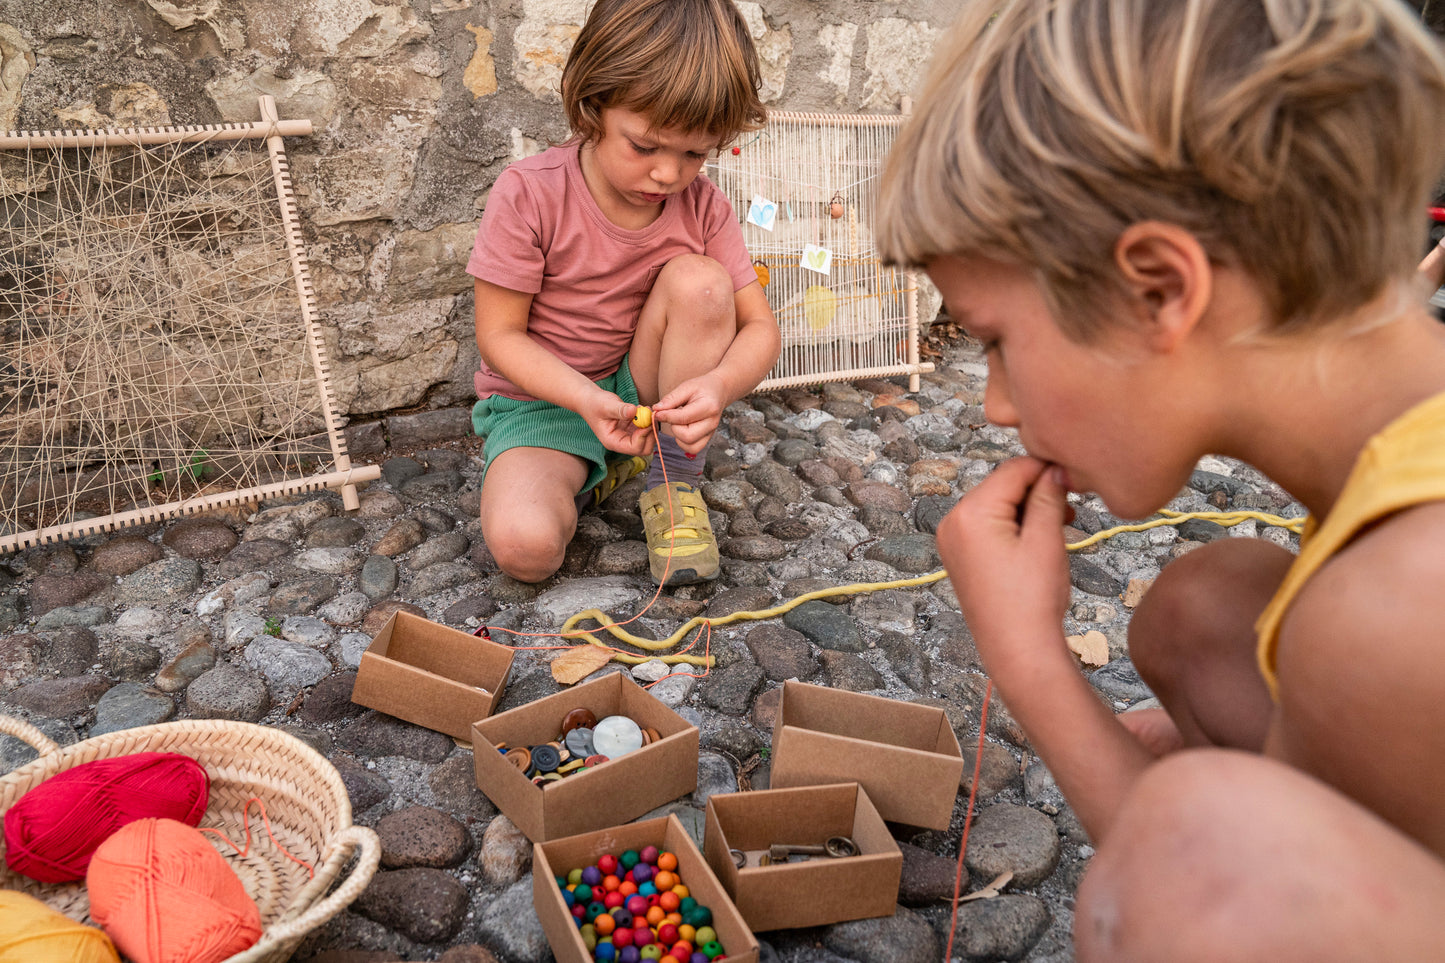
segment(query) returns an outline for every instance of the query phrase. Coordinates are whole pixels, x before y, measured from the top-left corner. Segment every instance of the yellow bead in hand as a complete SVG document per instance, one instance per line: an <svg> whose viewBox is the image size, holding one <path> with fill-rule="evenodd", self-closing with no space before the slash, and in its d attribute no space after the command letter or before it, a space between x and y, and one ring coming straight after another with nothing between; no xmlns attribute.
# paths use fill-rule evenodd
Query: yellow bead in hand
<svg viewBox="0 0 1445 963"><path fill-rule="evenodd" d="M638 406L633 417L633 424L639 428L648 428L652 423L652 412L650 408L645 406Z"/></svg>

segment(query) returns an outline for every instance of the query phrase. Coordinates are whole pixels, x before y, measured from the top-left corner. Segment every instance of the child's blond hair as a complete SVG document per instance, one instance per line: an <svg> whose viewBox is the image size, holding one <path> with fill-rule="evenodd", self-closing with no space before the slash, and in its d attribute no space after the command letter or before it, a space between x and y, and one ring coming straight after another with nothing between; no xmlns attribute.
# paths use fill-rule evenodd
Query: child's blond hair
<svg viewBox="0 0 1445 963"><path fill-rule="evenodd" d="M573 134L588 142L602 136L601 111L615 106L646 115L656 127L716 134L724 145L744 131L762 126L767 115L758 95L761 80L758 58L746 23L731 0L597 0L570 53L562 78L562 100Z"/></svg>
<svg viewBox="0 0 1445 963"><path fill-rule="evenodd" d="M1102 328L1120 292L1113 246L1126 226L1151 219L1180 225L1196 235L1212 259L1243 268L1261 285L1279 332L1350 314L1413 272L1425 239L1425 206L1445 159L1445 63L1436 40L1398 0L968 0L959 23L939 47L917 111L891 150L883 180L877 236L883 256L892 263L923 264L944 255L978 255L1032 267L1063 330L1081 341Z"/></svg>

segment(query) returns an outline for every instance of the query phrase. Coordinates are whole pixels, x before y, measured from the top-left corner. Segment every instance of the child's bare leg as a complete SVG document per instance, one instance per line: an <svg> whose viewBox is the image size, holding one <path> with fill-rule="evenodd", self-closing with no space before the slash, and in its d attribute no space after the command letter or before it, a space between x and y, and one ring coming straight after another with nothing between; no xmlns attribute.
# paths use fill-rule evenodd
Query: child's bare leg
<svg viewBox="0 0 1445 963"><path fill-rule="evenodd" d="M1273 704L1256 665L1254 623L1280 583L1294 556L1280 547L1259 539L1233 538L1212 542L1167 565L1129 621L1129 652L1141 677L1159 697L1179 733L1179 741L1186 746L1226 746L1260 751L1273 713ZM1131 721L1127 712L1121 719L1154 749L1154 742L1165 743L1157 714L1142 713Z"/></svg>
<svg viewBox="0 0 1445 963"><path fill-rule="evenodd" d="M703 255L683 255L665 264L641 313L629 356L629 365L640 399L645 404L653 404L678 384L716 368L736 335L736 318L732 279L720 263Z"/></svg>
<svg viewBox="0 0 1445 963"><path fill-rule="evenodd" d="M1133 788L1079 888L1075 928L1076 951L1079 961L1201 963L1297 960L1324 963L1333 961L1438 959L1445 937L1445 865L1427 850L1350 799L1286 765L1247 753L1208 749L1179 752L1151 766Z"/></svg>
<svg viewBox="0 0 1445 963"><path fill-rule="evenodd" d="M545 448L519 447L500 453L488 468L481 495L480 522L486 545L504 572L522 582L540 582L559 570L578 521L574 497L586 478L589 466L582 459L567 453Z"/></svg>

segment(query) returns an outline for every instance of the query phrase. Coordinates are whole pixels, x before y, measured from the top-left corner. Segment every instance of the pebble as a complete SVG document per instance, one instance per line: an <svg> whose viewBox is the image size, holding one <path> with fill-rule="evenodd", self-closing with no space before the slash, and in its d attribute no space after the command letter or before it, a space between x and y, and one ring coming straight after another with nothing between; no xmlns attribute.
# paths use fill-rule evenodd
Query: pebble
<svg viewBox="0 0 1445 963"><path fill-rule="evenodd" d="M737 792L738 788L738 780L731 763L720 754L704 750L699 753L697 789L692 794L692 804L699 809L705 808L707 799L714 795Z"/></svg>
<svg viewBox="0 0 1445 963"><path fill-rule="evenodd" d="M353 906L355 911L420 943L434 943L447 939L461 926L469 901L467 889L453 876L439 869L419 867L395 870L379 870Z"/></svg>
<svg viewBox="0 0 1445 963"><path fill-rule="evenodd" d="M216 519L200 517L179 519L169 524L163 536L162 543L184 558L194 560L217 560L229 553L239 542L236 533L224 523Z"/></svg>
<svg viewBox="0 0 1445 963"><path fill-rule="evenodd" d="M263 635L254 639L245 647L244 656L246 662L263 676L275 692L290 692L315 684L331 672L332 666L326 657L313 649L299 643Z"/></svg>
<svg viewBox="0 0 1445 963"><path fill-rule="evenodd" d="M41 680L20 687L6 697L7 701L36 713L56 717L67 717L84 711L92 707L115 683L105 678L87 675L65 678Z"/></svg>
<svg viewBox="0 0 1445 963"><path fill-rule="evenodd" d="M864 651L867 646L854 621L836 606L819 600L811 600L798 605L783 616L785 626L799 632L815 645L827 649L856 652Z"/></svg>
<svg viewBox="0 0 1445 963"><path fill-rule="evenodd" d="M195 679L186 690L187 709L193 718L212 718L257 723L265 714L271 702L264 680L253 673L229 663L220 663Z"/></svg>
<svg viewBox="0 0 1445 963"><path fill-rule="evenodd" d="M517 881L498 895L478 894L473 898L481 929L489 945L501 956L512 963L542 963L553 958L533 904L533 881L528 878Z"/></svg>
<svg viewBox="0 0 1445 963"><path fill-rule="evenodd" d="M1029 807L1007 803L996 803L982 811L971 828L966 863L970 872L981 881L988 881L1005 872L1013 872L1012 885L1017 888L1031 887L1047 879L1058 865L1060 846L1056 828L1049 816Z"/></svg>
<svg viewBox="0 0 1445 963"><path fill-rule="evenodd" d="M172 558L152 563L121 579L116 591L117 601L125 606L153 603L167 603L177 598L191 594L201 584L202 570L198 561L185 558Z"/></svg>
<svg viewBox="0 0 1445 963"><path fill-rule="evenodd" d="M171 718L175 712L175 704L169 696L159 690L132 682L122 682L107 691L96 703L96 719L90 731L91 736L147 725L159 723Z"/></svg>
<svg viewBox="0 0 1445 963"><path fill-rule="evenodd" d="M885 681L881 673L857 655L848 652L832 651L823 651L820 656L824 677L827 685L833 688L848 691L863 692L885 688Z"/></svg>
<svg viewBox="0 0 1445 963"><path fill-rule="evenodd" d="M954 949L965 961L1019 960L1023 958L1045 932L1052 918L1044 901L1031 895L1006 893L995 898L974 900L960 905Z"/></svg>
<svg viewBox="0 0 1445 963"><path fill-rule="evenodd" d="M129 535L113 538L97 547L91 558L90 564L94 571L105 575L124 576L163 558L162 548L143 536Z"/></svg>
<svg viewBox="0 0 1445 963"><path fill-rule="evenodd" d="M472 851L472 840L464 825L449 814L427 806L408 806L384 816L374 827L381 841L381 865L388 869L415 867L445 868L460 865Z"/></svg>
<svg viewBox="0 0 1445 963"><path fill-rule="evenodd" d="M518 880L531 866L533 854L532 844L522 832L504 814L493 818L483 835L477 861L484 876L492 885L509 886Z"/></svg>
<svg viewBox="0 0 1445 963"><path fill-rule="evenodd" d="M372 554L364 562L358 578L358 590L372 601L384 598L396 590L398 583L398 568L392 559L383 554Z"/></svg>
<svg viewBox="0 0 1445 963"><path fill-rule="evenodd" d="M942 947L934 930L922 916L904 907L898 907L893 916L847 922L832 926L825 931L824 946L849 960L886 961L890 963L935 963L942 957Z"/></svg>
<svg viewBox="0 0 1445 963"><path fill-rule="evenodd" d="M903 857L903 863L898 901L905 906L920 907L952 899L955 889L955 882L959 869L954 858L945 857L906 842L897 842ZM969 889L969 872L964 868L959 885L959 893L967 893Z"/></svg>
<svg viewBox="0 0 1445 963"><path fill-rule="evenodd" d="M199 641L190 644L160 670L155 677L154 686L162 692L179 692L203 673L215 665L217 657L217 650L207 642Z"/></svg>

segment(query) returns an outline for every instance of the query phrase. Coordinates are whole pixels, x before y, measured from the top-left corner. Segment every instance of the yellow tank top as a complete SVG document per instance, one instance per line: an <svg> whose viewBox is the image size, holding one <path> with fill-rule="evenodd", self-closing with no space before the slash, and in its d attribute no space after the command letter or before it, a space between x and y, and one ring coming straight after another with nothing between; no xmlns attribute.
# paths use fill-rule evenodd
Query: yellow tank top
<svg viewBox="0 0 1445 963"><path fill-rule="evenodd" d="M1311 576L1368 525L1405 508L1430 501L1445 500L1445 394L1437 395L1410 409L1371 438L1360 453L1335 504L1321 524L1308 517L1301 538L1301 550L1275 594L1256 622L1258 664L1273 697L1278 700L1275 660L1279 631L1286 611Z"/></svg>

